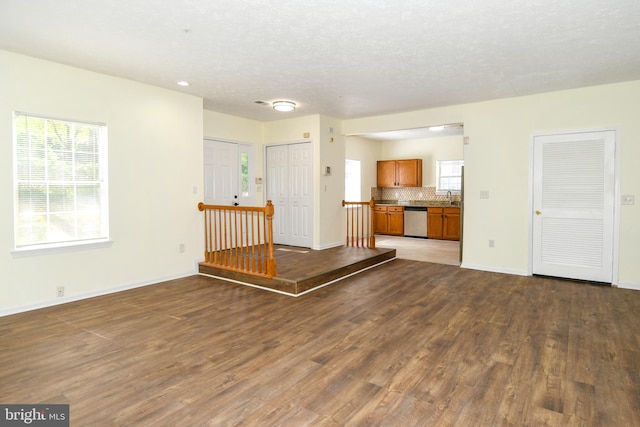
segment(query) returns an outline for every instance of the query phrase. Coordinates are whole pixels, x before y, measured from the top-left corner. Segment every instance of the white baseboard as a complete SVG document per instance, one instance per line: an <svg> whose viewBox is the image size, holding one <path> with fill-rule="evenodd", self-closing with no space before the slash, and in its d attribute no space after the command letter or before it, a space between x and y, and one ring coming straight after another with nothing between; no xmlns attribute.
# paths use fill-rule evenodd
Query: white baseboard
<svg viewBox="0 0 640 427"><path fill-rule="evenodd" d="M465 263L463 263L459 266L462 268L492 272L499 273L516 275L523 276L528 276L527 271L523 270L506 269L487 266L476 265Z"/></svg>
<svg viewBox="0 0 640 427"><path fill-rule="evenodd" d="M491 267L468 264L463 263L460 267L463 268L478 270L492 272L510 274L524 276L530 276L526 271L505 269L502 269ZM618 284L613 286L621 289L640 290L640 283L624 282L619 282Z"/></svg>
<svg viewBox="0 0 640 427"><path fill-rule="evenodd" d="M119 292L136 288L152 285L171 280L192 276L197 274L197 270L181 274L153 279L146 281L127 284L118 286L111 288L104 289L73 295L42 301L36 303L4 309L0 310L0 317L39 309L100 296Z"/></svg>
<svg viewBox="0 0 640 427"><path fill-rule="evenodd" d="M640 290L640 283L623 282L619 282L617 285L618 288L625 289L636 290Z"/></svg>
<svg viewBox="0 0 640 427"><path fill-rule="evenodd" d="M317 246L312 247L313 250L323 250L341 246L344 246L345 243L343 242L335 242L333 243L327 244L320 246L315 247Z"/></svg>

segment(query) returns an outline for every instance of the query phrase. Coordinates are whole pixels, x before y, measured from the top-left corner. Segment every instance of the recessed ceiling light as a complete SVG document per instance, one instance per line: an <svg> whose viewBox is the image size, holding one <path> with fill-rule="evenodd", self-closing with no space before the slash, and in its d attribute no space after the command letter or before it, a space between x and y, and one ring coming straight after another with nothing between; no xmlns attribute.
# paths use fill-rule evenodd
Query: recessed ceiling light
<svg viewBox="0 0 640 427"><path fill-rule="evenodd" d="M444 125L441 125L437 126L432 126L428 128L431 131L440 131L444 129L445 127Z"/></svg>
<svg viewBox="0 0 640 427"><path fill-rule="evenodd" d="M179 81L176 83L180 86L186 87L190 85L189 82L185 81Z"/></svg>
<svg viewBox="0 0 640 427"><path fill-rule="evenodd" d="M283 112L288 112L292 111L296 108L296 104L290 101L276 101L272 103L273 109Z"/></svg>

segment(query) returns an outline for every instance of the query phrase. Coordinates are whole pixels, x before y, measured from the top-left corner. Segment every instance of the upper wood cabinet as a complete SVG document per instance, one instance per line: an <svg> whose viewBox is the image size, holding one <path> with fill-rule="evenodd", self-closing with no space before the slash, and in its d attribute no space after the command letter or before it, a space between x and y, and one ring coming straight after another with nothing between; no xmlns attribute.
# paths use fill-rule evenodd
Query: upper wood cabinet
<svg viewBox="0 0 640 427"><path fill-rule="evenodd" d="M389 160L377 162L377 187L422 187L422 159L409 159L407 160Z"/></svg>

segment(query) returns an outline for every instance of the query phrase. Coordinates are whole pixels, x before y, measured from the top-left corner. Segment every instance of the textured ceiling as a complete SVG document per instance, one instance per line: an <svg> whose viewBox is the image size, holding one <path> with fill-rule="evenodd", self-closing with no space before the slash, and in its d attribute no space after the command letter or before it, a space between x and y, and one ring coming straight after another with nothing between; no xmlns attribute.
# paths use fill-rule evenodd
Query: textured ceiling
<svg viewBox="0 0 640 427"><path fill-rule="evenodd" d="M279 1L251 0L0 0L0 48L200 96L207 109L263 121L315 113L343 119L406 111L608 83L640 79L640 1L636 0L398 0L390 1L351 0ZM279 113L254 101L270 102L282 99L295 101L299 107L294 113ZM188 80L192 86L183 89L175 84L179 80Z"/></svg>

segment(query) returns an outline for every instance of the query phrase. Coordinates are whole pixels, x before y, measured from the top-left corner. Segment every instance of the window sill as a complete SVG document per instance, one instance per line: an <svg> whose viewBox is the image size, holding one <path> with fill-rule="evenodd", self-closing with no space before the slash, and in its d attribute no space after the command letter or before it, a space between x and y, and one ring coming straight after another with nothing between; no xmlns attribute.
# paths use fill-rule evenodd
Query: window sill
<svg viewBox="0 0 640 427"><path fill-rule="evenodd" d="M67 243L52 245L42 245L16 249L10 252L15 257L22 257L46 255L60 253L71 252L111 247L113 243L113 240L104 239L102 240L94 240L85 242L73 243Z"/></svg>

